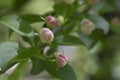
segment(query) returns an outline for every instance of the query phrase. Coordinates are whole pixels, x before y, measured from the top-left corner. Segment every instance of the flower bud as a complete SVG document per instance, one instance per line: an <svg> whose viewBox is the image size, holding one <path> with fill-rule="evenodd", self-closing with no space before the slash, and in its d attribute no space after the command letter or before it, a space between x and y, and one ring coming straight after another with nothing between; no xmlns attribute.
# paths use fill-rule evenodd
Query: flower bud
<svg viewBox="0 0 120 80"><path fill-rule="evenodd" d="M86 35L90 35L95 28L95 24L88 19L83 19L81 22L81 29L82 33Z"/></svg>
<svg viewBox="0 0 120 80"><path fill-rule="evenodd" d="M59 67L63 67L67 64L67 60L68 60L66 56L63 54L62 54L58 55L58 57L56 58L56 62L58 66Z"/></svg>
<svg viewBox="0 0 120 80"><path fill-rule="evenodd" d="M52 42L54 38L54 34L53 33L50 29L46 28L42 28L41 32L40 33L40 38L43 43L48 43Z"/></svg>
<svg viewBox="0 0 120 80"><path fill-rule="evenodd" d="M58 26L59 24L58 20L52 16L47 16L45 19L46 22L48 26L55 27L53 26Z"/></svg>

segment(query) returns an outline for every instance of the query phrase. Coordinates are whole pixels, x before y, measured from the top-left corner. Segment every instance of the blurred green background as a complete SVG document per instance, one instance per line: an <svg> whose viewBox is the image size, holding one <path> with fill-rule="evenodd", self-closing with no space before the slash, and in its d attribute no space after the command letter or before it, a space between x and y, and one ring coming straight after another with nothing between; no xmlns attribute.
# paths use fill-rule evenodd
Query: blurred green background
<svg viewBox="0 0 120 80"><path fill-rule="evenodd" d="M72 65L75 70L77 74L78 80L120 80L120 5L119 7L120 2L119 0L100 0L104 2L105 1L105 3L98 4L100 5L98 6L96 5L92 7L92 11L95 12L96 12L100 9L101 9L100 14L102 16L106 19L107 19L110 25L110 30L108 34L104 36L104 41L98 41L93 48L89 49L83 46L60 46L58 50L61 50L65 52L69 59L69 63L72 64ZM0 0L0 17L6 14L7 15L14 13L15 14L38 14L40 15L49 12L53 11L53 6L55 3L51 0L26 0L26 3L21 5L22 4L20 4L22 0L21 0L17 2L17 0ZM29 69L25 71L27 72L26 73L23 79L24 80L56 80L58 79L53 79L47 72L43 72L42 74L35 76L29 74ZM0 42L4 42L4 41L8 40L8 29L5 27L1 25L0 26ZM33 27L39 31L43 23L38 22L30 25ZM14 33L11 38L11 40L15 41L19 40L19 36L15 36L18 34ZM68 2L72 1L74 0L68 0ZM10 73L10 71L6 72L9 73ZM81 6L80 11L82 8ZM31 69L31 66L30 67Z"/></svg>

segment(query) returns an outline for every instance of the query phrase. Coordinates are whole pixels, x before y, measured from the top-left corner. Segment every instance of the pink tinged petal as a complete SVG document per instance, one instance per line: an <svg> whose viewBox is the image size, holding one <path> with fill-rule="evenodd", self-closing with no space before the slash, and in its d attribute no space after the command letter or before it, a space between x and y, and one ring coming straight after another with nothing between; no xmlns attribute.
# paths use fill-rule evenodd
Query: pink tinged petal
<svg viewBox="0 0 120 80"><path fill-rule="evenodd" d="M46 28L43 28L41 31L40 36L40 38L43 43L47 43L52 42L54 38L54 34L53 33L50 29Z"/></svg>
<svg viewBox="0 0 120 80"><path fill-rule="evenodd" d="M63 54L59 54L56 60L56 62L59 68L60 67L64 67L67 63L67 59L68 61L67 57Z"/></svg>
<svg viewBox="0 0 120 80"><path fill-rule="evenodd" d="M64 58L67 62L68 58L63 54L61 54L58 56Z"/></svg>
<svg viewBox="0 0 120 80"><path fill-rule="evenodd" d="M58 57L56 61L57 61L58 68L59 67L64 67L66 64L66 60L64 58Z"/></svg>
<svg viewBox="0 0 120 80"><path fill-rule="evenodd" d="M57 19L52 16L47 16L45 19L45 20L47 24L47 25L52 26L58 26L58 24L59 24Z"/></svg>

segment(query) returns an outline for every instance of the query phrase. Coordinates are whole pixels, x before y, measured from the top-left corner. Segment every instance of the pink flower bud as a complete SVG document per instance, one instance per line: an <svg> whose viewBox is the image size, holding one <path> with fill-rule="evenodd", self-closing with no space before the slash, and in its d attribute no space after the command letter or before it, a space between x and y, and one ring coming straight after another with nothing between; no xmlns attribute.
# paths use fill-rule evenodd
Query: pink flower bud
<svg viewBox="0 0 120 80"><path fill-rule="evenodd" d="M53 26L58 26L59 24L58 20L52 16L47 16L45 19L46 22L48 26L55 27Z"/></svg>
<svg viewBox="0 0 120 80"><path fill-rule="evenodd" d="M86 35L90 35L95 28L95 24L93 23L88 19L83 19L81 22L81 29L82 33Z"/></svg>
<svg viewBox="0 0 120 80"><path fill-rule="evenodd" d="M67 58L64 54L62 54L58 55L58 57L56 58L56 62L59 68L60 67L64 67L66 64L68 59Z"/></svg>
<svg viewBox="0 0 120 80"><path fill-rule="evenodd" d="M42 28L41 32L40 33L40 38L43 43L48 43L52 42L54 38L54 34L53 33L50 29L46 28Z"/></svg>

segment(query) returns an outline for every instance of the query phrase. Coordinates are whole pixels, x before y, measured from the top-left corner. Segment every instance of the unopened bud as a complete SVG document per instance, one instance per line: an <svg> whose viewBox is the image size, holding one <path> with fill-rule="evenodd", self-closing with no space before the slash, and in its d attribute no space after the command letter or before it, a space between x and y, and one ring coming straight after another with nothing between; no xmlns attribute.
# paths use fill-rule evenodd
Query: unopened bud
<svg viewBox="0 0 120 80"><path fill-rule="evenodd" d="M95 24L88 19L83 19L81 22L81 29L82 33L86 35L90 35L95 28Z"/></svg>
<svg viewBox="0 0 120 80"><path fill-rule="evenodd" d="M54 34L53 33L50 29L46 28L42 28L41 32L40 33L40 38L43 43L48 43L52 42L54 38Z"/></svg>
<svg viewBox="0 0 120 80"><path fill-rule="evenodd" d="M63 54L62 54L58 55L58 57L56 58L56 62L58 66L59 67L63 67L67 64L67 60L68 60L66 56Z"/></svg>
<svg viewBox="0 0 120 80"><path fill-rule="evenodd" d="M53 26L58 26L59 24L58 20L52 16L47 16L45 19L46 22L48 26L55 27Z"/></svg>

